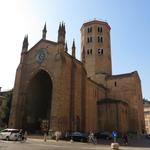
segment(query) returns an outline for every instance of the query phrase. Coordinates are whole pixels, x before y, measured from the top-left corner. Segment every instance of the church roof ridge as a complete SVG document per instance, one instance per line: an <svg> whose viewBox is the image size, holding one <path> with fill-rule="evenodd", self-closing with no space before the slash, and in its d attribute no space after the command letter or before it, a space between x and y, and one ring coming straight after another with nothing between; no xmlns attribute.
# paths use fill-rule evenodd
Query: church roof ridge
<svg viewBox="0 0 150 150"><path fill-rule="evenodd" d="M41 41L44 41L51 44L56 45L57 45L57 42L52 41L44 39L40 39L38 42L27 51L28 52L35 48Z"/></svg>

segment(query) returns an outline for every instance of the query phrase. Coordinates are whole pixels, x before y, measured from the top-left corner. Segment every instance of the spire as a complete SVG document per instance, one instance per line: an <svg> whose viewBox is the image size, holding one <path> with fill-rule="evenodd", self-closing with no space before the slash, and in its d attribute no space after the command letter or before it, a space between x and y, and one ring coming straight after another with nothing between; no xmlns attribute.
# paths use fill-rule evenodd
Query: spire
<svg viewBox="0 0 150 150"><path fill-rule="evenodd" d="M67 32L65 30L65 24L66 23L62 22L62 28L63 32Z"/></svg>
<svg viewBox="0 0 150 150"><path fill-rule="evenodd" d="M82 63L85 63L85 47L83 45L82 57Z"/></svg>
<svg viewBox="0 0 150 150"><path fill-rule="evenodd" d="M68 52L68 50L67 41L65 44L65 51Z"/></svg>
<svg viewBox="0 0 150 150"><path fill-rule="evenodd" d="M46 28L46 23L45 23L43 31L42 38L43 39L45 40L46 38L47 29Z"/></svg>
<svg viewBox="0 0 150 150"><path fill-rule="evenodd" d="M72 55L75 59L75 48L76 50L75 44L75 40L73 40L72 49Z"/></svg>
<svg viewBox="0 0 150 150"><path fill-rule="evenodd" d="M65 24L63 22L59 24L58 35L58 43L61 43L65 45L65 35L66 33L65 28Z"/></svg>
<svg viewBox="0 0 150 150"><path fill-rule="evenodd" d="M23 42L22 51L22 53L26 52L28 49L28 35L25 35Z"/></svg>
<svg viewBox="0 0 150 150"><path fill-rule="evenodd" d="M58 32L60 32L62 28L61 23L59 24L59 28Z"/></svg>

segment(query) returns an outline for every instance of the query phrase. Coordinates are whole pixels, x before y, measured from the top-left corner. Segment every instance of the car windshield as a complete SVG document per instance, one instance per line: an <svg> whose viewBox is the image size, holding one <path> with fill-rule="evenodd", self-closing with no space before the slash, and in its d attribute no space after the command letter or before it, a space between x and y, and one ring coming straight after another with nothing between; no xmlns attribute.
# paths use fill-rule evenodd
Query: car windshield
<svg viewBox="0 0 150 150"><path fill-rule="evenodd" d="M12 133L19 133L19 130L14 130L12 131L10 132Z"/></svg>
<svg viewBox="0 0 150 150"><path fill-rule="evenodd" d="M3 130L0 132L10 132L7 130Z"/></svg>
<svg viewBox="0 0 150 150"><path fill-rule="evenodd" d="M77 136L82 136L82 133L78 132L74 132L73 134L72 132L72 135Z"/></svg>
<svg viewBox="0 0 150 150"><path fill-rule="evenodd" d="M20 131L17 129L7 129L0 131L3 132L9 132L14 133L18 133Z"/></svg>

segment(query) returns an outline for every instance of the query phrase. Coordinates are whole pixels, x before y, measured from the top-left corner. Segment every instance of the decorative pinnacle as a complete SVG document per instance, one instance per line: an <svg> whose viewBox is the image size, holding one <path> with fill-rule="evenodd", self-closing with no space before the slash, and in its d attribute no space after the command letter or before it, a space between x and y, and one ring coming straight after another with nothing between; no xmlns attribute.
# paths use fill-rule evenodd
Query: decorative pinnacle
<svg viewBox="0 0 150 150"><path fill-rule="evenodd" d="M72 56L75 57L75 48L76 50L75 45L75 40L73 40L72 49Z"/></svg>
<svg viewBox="0 0 150 150"><path fill-rule="evenodd" d="M75 48L75 40L73 38L73 41L72 48Z"/></svg>
<svg viewBox="0 0 150 150"><path fill-rule="evenodd" d="M47 32L46 25L46 21L44 27L43 32L46 33Z"/></svg>
<svg viewBox="0 0 150 150"><path fill-rule="evenodd" d="M65 44L65 51L68 52L68 50L67 41Z"/></svg>

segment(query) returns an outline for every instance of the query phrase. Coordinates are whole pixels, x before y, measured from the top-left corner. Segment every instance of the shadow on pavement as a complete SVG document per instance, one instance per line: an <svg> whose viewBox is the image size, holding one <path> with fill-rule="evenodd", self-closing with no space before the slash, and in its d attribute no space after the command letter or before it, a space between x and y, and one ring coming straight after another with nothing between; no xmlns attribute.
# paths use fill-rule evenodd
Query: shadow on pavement
<svg viewBox="0 0 150 150"><path fill-rule="evenodd" d="M120 146L124 146L137 147L144 147L142 148L146 147L144 148L150 147L150 139L144 138L146 137L142 137L140 138L136 138L128 139L128 144L126 144L128 145L124 144L123 139L117 139L117 144L118 142ZM110 144L114 141L112 140L105 140L99 139L98 142L98 144L107 145L112 145Z"/></svg>

